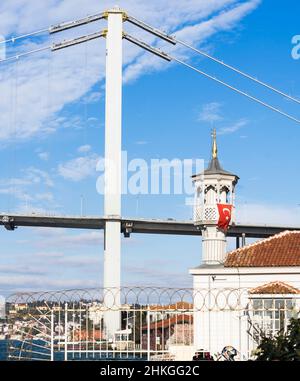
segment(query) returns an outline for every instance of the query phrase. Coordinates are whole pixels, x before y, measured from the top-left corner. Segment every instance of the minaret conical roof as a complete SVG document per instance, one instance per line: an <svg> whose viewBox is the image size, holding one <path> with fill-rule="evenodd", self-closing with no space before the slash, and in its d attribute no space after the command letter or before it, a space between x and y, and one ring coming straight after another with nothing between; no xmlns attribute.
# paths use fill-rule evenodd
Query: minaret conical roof
<svg viewBox="0 0 300 381"><path fill-rule="evenodd" d="M223 169L218 159L218 152L216 136L216 130L215 128L212 132L212 157L209 164L207 168L204 172L204 174L208 175L215 174L219 174L230 175L237 176Z"/></svg>
<svg viewBox="0 0 300 381"><path fill-rule="evenodd" d="M234 176L238 178L238 176L230 172L223 169L219 161L218 156L218 152L216 136L216 131L215 128L212 132L212 156L207 168L204 171L204 175L229 175ZM195 176L196 175L192 176L195 177Z"/></svg>

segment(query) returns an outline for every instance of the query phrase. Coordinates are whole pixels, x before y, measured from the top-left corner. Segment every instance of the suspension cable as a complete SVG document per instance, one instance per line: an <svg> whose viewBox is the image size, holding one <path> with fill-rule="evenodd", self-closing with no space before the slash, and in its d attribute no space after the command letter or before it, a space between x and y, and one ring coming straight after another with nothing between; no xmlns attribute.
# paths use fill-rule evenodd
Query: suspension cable
<svg viewBox="0 0 300 381"><path fill-rule="evenodd" d="M272 91L276 92L276 93L297 103L300 104L300 100L289 95L280 90L279 90L268 84L264 82L263 82L256 78L226 63L225 62L218 59L201 50L196 48L181 40L177 39L174 36L174 40L175 40L180 44L196 52L201 55L206 57L213 61L218 63L231 70L253 81L258 84L267 88Z"/></svg>
<svg viewBox="0 0 300 381"><path fill-rule="evenodd" d="M169 55L169 56L172 60L177 62L189 68L210 79L236 92L239 94L244 96L262 105L267 108L284 116L300 124L300 120L282 111L255 97L247 93L236 88L221 80L200 70L189 64L179 59Z"/></svg>
<svg viewBox="0 0 300 381"><path fill-rule="evenodd" d="M201 50L196 48L184 41L177 39L175 35L169 35L157 29L150 25L135 18L131 16L127 16L127 20L137 26L143 29L148 28L149 33L153 29L163 35L165 40L173 44L178 43L192 50L197 53L210 59L237 73L242 76L243 76L260 85L265 87L274 92L299 104L300 104L300 100L291 96L260 80L224 62Z"/></svg>
<svg viewBox="0 0 300 381"><path fill-rule="evenodd" d="M241 95L242 95L259 104L292 120L300 124L300 120L265 102L245 92L240 90L225 82L199 69L198 69L191 65L159 49L149 45L144 42L133 37L125 33L124 38L136 45L137 45L154 54L168 61L174 61L183 65L210 79L236 92Z"/></svg>
<svg viewBox="0 0 300 381"><path fill-rule="evenodd" d="M4 40L0 40L0 44L4 44L6 43L13 42L13 43L18 40L33 36L35 35L44 33L49 31L49 29L47 28L46 28L26 34L17 36L15 37L11 37L10 39Z"/></svg>
<svg viewBox="0 0 300 381"><path fill-rule="evenodd" d="M43 51L51 49L52 47L50 44L49 46L41 47L43 48L38 48L33 50L18 54L18 55L13 56L0 60L0 64L9 61L18 60L19 58L32 54Z"/></svg>
<svg viewBox="0 0 300 381"><path fill-rule="evenodd" d="M65 22L49 27L45 28L29 33L21 35L11 37L11 38L4 40L0 40L0 44L5 44L11 42L13 43L18 40L30 37L47 32L51 34L54 33L61 31L90 23L96 21L100 20L101 18L105 18L105 12L101 12L103 13L90 15L82 19L77 20L70 22Z"/></svg>
<svg viewBox="0 0 300 381"><path fill-rule="evenodd" d="M272 91L288 99L300 104L300 100L278 89L240 70L233 66L228 64L221 60L199 49L194 47L186 42L182 40L177 39L175 36L169 35L157 29L152 26L133 17L128 15L127 20L135 25L144 29L146 28L149 31L155 31L160 37L173 44L179 43L180 44L209 59L231 70ZM9 42L14 42L17 40L25 38L46 32L51 31L51 28L46 28L30 33L22 35L5 40L0 41L0 45ZM7 61L14 59L18 59L21 56L39 51L40 50L36 50L25 54L24 53L17 56L2 60L0 62ZM94 18L100 14L95 14L88 17L85 19L89 22L94 21ZM73 22L72 26L73 25L77 26L77 22ZM103 18L103 13L99 15Z"/></svg>
<svg viewBox="0 0 300 381"><path fill-rule="evenodd" d="M165 58L168 57L172 60L177 62L222 85L256 102L271 110L280 114L300 124L300 120L263 101L245 92L240 90L217 78L204 72L185 62L175 57L169 55L161 51L156 49L159 55L163 54ZM226 64L219 60L197 49L182 41L178 40L172 36L172 38L177 42L193 50L210 58L215 60L216 62L220 63L242 75L258 83L283 96L300 104L300 101L276 89L269 85L254 78L247 74L242 72L235 68L231 66ZM50 49L54 49L52 45L50 45L23 53L1 60L0 59L0 63L1 63L13 60L18 60L20 57ZM43 30L31 33L26 35L20 36L17 38L23 38L27 36L39 33L49 29L43 29ZM143 22L143 28L148 27L154 29L149 25ZM139 20L135 19L135 24L138 25L138 21Z"/></svg>

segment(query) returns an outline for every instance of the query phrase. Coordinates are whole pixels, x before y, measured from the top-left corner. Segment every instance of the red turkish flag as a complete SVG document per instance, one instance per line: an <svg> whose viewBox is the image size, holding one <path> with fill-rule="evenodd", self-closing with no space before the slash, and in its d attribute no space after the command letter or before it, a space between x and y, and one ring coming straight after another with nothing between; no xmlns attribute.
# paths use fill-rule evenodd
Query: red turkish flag
<svg viewBox="0 0 300 381"><path fill-rule="evenodd" d="M231 220L232 210L232 205L226 204L217 204L218 209L219 213L219 217L218 226L219 228L225 231L227 231L228 228Z"/></svg>

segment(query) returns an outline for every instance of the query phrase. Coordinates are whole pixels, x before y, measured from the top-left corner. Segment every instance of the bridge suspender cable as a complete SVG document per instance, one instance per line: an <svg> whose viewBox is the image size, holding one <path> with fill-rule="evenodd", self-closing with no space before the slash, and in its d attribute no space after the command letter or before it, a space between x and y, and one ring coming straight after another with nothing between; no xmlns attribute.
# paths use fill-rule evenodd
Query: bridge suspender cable
<svg viewBox="0 0 300 381"><path fill-rule="evenodd" d="M13 56L0 60L0 64L6 62L10 61L17 60L22 57L39 52L47 50L49 50L53 47L50 45L48 46L47 46L40 48L29 51Z"/></svg>
<svg viewBox="0 0 300 381"><path fill-rule="evenodd" d="M43 34L41 33L49 32L49 28L45 28L43 29L26 34L17 36L16 37L12 37L6 40L0 40L0 44L5 44L10 42L14 42L13 43L18 40L34 36L38 34Z"/></svg>
<svg viewBox="0 0 300 381"><path fill-rule="evenodd" d="M0 60L0 64L8 61L17 60L22 57L39 52L52 49L50 50L54 51L66 48L71 46L76 45L95 39L106 36L105 35L106 31L105 30L103 31L94 33L74 39L69 40L65 40L59 43L55 43L51 45L46 46L26 52Z"/></svg>
<svg viewBox="0 0 300 381"><path fill-rule="evenodd" d="M35 36L39 34L45 33L47 32L51 34L59 32L65 30L80 26L85 25L92 22L98 21L106 17L106 12L101 12L103 13L88 16L82 19L77 20L68 22L64 22L59 24L50 26L51 27L41 29L33 32L21 35L4 40L0 40L0 44L5 44L11 42L15 43L14 42L18 40L26 38Z"/></svg>
<svg viewBox="0 0 300 381"><path fill-rule="evenodd" d="M174 61L179 63L220 84L257 103L273 111L278 113L283 116L287 117L287 118L300 124L300 120L265 102L245 92L240 90L217 78L181 60L147 44L125 33L124 34L124 38L137 45L168 61ZM96 38L102 37L105 35L105 31L101 31L90 35L77 38L73 40L68 40L61 43L55 44L37 49L33 50L14 56L8 58L0 61L0 63L13 60L16 60L24 56L38 52L50 49L53 51L65 48L74 45L83 43Z"/></svg>
<svg viewBox="0 0 300 381"><path fill-rule="evenodd" d="M260 85L265 87L274 92L299 104L300 104L300 100L285 93L264 82L263 82L256 78L228 64L214 57L203 51L196 48L181 40L175 39L178 43L196 52L201 55L206 57L237 73L251 80Z"/></svg>
<svg viewBox="0 0 300 381"><path fill-rule="evenodd" d="M129 15L127 15L125 20L145 30L170 43L174 45L178 43L211 60L229 69L274 92L288 99L300 104L300 100L260 80L213 56L191 45L184 41L157 29L152 26ZM83 25L100 20L106 17L106 12L101 12L103 13L94 14L78 20L62 23L30 33L11 38L6 40L0 41L0 45L9 42L14 42L21 39L37 35L48 31L51 34Z"/></svg>
<svg viewBox="0 0 300 381"><path fill-rule="evenodd" d="M124 38L131 42L156 55L168 61L173 61L177 62L181 64L212 80L220 84L257 103L273 111L278 113L283 116L287 117L287 118L300 124L300 120L286 113L251 95L232 86L225 82L205 72L200 70L189 64L175 57L149 45L144 42L137 39L125 33L124 34Z"/></svg>
<svg viewBox="0 0 300 381"><path fill-rule="evenodd" d="M145 30L170 43L174 45L180 44L213 61L262 86L290 100L300 104L300 100L262 81L215 57L191 45L186 42L164 32L144 22L139 20L132 16L126 15L125 20ZM93 22L98 21L106 17L106 12L91 15L81 19L73 21L60 23L61 24L54 25L49 28L44 28L27 34L21 35L5 40L0 41L0 44L4 44L10 42L15 42L15 41L47 32L51 34L80 26ZM0 62L11 60L22 56L22 54L5 60L1 60ZM32 51L33 54L36 51Z"/></svg>
<svg viewBox="0 0 300 381"><path fill-rule="evenodd" d="M300 120L284 112L253 96L232 86L221 80L200 70L185 62L179 59L172 56L169 56L172 60L177 62L189 68L210 79L238 93L239 94L244 96L262 105L267 108L284 116L300 124Z"/></svg>
<svg viewBox="0 0 300 381"><path fill-rule="evenodd" d="M260 85L265 87L274 92L281 95L286 98L300 104L300 100L293 97L273 87L232 66L227 64L220 60L200 50L177 38L155 28L150 25L139 20L129 15L125 15L124 20L129 22L142 29L174 45L178 43L202 55L251 80ZM218 83L259 104L287 118L300 124L300 120L269 104L221 80L179 59L150 46L141 41L134 38L124 32L124 38L157 55L166 60L177 62ZM32 36L47 31L51 34L86 24L106 18L106 11L98 14L89 16L85 18L61 24L23 35L0 42L3 43ZM105 31L101 31L87 36L83 36L75 39L33 50L1 60L0 63L18 59L24 56L46 50L50 49L53 51L92 40L93 39L105 36Z"/></svg>
<svg viewBox="0 0 300 381"><path fill-rule="evenodd" d="M260 85L265 87L274 92L299 104L300 104L300 100L290 95L285 93L266 83L228 64L197 48L196 48L184 41L177 39L176 36L167 34L142 21L139 20L131 16L129 16L125 19L129 22L147 31L160 37L174 45L177 43L182 45L205 57L210 59L235 72L242 76L243 76Z"/></svg>

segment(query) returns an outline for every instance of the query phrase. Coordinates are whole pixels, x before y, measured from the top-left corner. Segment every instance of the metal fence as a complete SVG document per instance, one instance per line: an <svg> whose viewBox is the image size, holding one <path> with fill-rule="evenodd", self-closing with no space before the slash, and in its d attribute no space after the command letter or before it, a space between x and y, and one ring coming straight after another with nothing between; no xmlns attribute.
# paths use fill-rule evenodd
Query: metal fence
<svg viewBox="0 0 300 381"><path fill-rule="evenodd" d="M221 353L224 346L233 346L237 351L236 360L246 360L255 356L255 351L261 339L262 334L273 335L280 330L286 330L290 317L299 315L299 295L254 295L247 289L206 289L136 288L75 290L64 291L14 294L7 299L6 308L7 316L5 336L8 341L8 359L13 360L62 361L71 360L139 360L191 360L196 352L207 358L224 359Z"/></svg>

